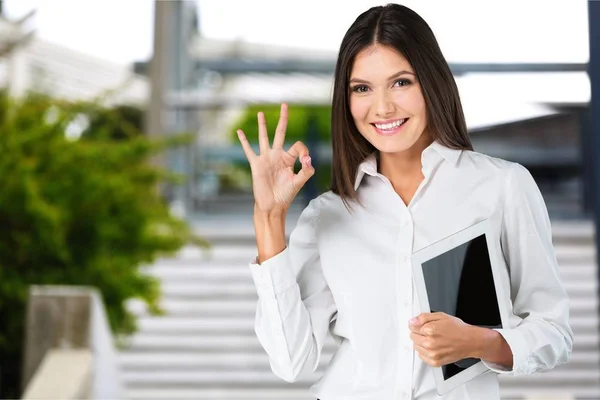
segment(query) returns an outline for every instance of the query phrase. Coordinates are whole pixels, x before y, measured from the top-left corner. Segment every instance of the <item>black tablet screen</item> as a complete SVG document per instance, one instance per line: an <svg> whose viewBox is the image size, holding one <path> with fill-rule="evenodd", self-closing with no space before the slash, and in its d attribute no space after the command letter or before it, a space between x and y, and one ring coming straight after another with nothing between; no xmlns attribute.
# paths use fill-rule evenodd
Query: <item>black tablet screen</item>
<svg viewBox="0 0 600 400"><path fill-rule="evenodd" d="M489 254L485 235L483 234L432 259L421 264L431 313L439 311L459 318L466 323L489 328L501 328L501 320L497 300ZM479 359L465 359L442 367L444 379L448 379L458 373L481 360Z"/></svg>

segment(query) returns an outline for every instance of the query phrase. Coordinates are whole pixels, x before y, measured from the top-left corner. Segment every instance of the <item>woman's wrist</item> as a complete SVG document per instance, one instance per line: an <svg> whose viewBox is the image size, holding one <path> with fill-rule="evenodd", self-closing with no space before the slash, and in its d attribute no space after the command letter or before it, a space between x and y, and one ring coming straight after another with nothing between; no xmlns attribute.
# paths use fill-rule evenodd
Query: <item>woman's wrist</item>
<svg viewBox="0 0 600 400"><path fill-rule="evenodd" d="M502 335L497 331L492 329L474 326L469 326L470 331L471 331L468 337L474 338L471 342L472 346L469 352L471 357L480 359L487 362L501 365L508 368L512 368L513 358L512 352L508 344Z"/></svg>
<svg viewBox="0 0 600 400"><path fill-rule="evenodd" d="M255 204L254 220L254 224L257 243L258 255L258 260L259 264L268 259L280 253L286 248L285 225L286 217L285 212L277 211L266 213L259 211Z"/></svg>
<svg viewBox="0 0 600 400"><path fill-rule="evenodd" d="M269 223L270 222L278 222L285 221L287 214L287 210L283 209L278 209L267 211L260 210L256 203L254 205L254 221L257 222Z"/></svg>

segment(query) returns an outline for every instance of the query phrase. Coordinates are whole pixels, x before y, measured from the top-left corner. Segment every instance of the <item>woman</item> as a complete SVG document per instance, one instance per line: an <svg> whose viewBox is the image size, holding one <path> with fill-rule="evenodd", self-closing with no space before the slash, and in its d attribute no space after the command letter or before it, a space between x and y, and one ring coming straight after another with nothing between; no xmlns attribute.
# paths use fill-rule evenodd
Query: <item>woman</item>
<svg viewBox="0 0 600 400"><path fill-rule="evenodd" d="M568 297L560 282L552 242L550 222L542 196L528 171L519 165L472 151L456 85L432 31L423 19L406 7L392 4L373 8L360 15L343 38L336 67L332 111L333 171L331 190L312 200L302 213L286 247L285 218L289 206L305 182L314 174L308 148L298 141L287 152L283 148L288 112L284 103L271 148L263 113L258 113L260 154L255 154L242 131L237 132L252 169L255 204L254 220L259 258L250 265L259 296L255 330L276 375L289 382L308 376L317 368L328 331L340 345L321 380L310 391L321 400L354 399L499 399L498 373L521 375L547 370L567 361L572 347L572 331L568 324ZM483 219L491 220L506 264L506 281L513 307L509 329L488 329L464 324L460 319L441 313L419 313L412 286L410 254ZM443 397L437 397L431 366L446 365L465 358L479 358L496 374L483 374ZM303 167L295 176L292 167L299 157Z"/></svg>

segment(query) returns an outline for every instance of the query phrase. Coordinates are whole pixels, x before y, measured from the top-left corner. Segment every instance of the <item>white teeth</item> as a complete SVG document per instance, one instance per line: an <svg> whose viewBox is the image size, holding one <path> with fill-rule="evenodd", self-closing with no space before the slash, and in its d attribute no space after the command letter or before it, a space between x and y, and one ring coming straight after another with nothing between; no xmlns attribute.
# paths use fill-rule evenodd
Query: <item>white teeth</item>
<svg viewBox="0 0 600 400"><path fill-rule="evenodd" d="M407 119L400 119L402 120L398 120L391 123L383 124L374 124L378 129L385 130L389 130L394 129L398 127L403 124L406 120Z"/></svg>

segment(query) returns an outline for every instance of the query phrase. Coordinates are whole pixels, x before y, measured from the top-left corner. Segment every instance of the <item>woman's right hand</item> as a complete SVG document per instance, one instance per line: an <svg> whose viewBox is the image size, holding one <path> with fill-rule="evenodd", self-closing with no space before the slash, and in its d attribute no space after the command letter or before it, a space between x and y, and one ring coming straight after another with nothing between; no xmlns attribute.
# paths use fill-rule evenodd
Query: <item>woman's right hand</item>
<svg viewBox="0 0 600 400"><path fill-rule="evenodd" d="M256 154L251 147L243 131L238 129L237 133L245 154L251 166L253 190L255 202L255 210L266 216L276 215L280 216L286 214L289 207L300 190L315 172L311 164L308 148L300 140L291 146L287 152L283 149L288 117L288 108L284 102L281 106L280 118L276 129L272 147L270 148L265 117L263 112L258 112L259 143L260 155ZM302 169L295 175L293 168L298 157L302 165Z"/></svg>

